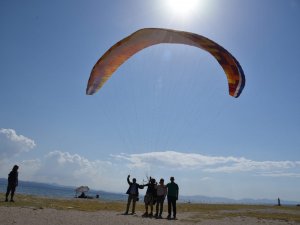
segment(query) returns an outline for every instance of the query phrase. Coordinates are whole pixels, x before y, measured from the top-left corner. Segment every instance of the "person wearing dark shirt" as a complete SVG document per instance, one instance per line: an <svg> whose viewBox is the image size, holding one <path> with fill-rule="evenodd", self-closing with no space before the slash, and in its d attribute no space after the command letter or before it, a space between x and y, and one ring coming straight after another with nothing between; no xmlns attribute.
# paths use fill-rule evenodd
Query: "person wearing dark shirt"
<svg viewBox="0 0 300 225"><path fill-rule="evenodd" d="M126 210L124 214L127 215L128 215L129 210L131 202L131 201L133 202L132 207L132 216L135 212L135 209L136 201L138 201L139 192L138 189L143 189L143 186L136 183L136 179L134 178L133 178L131 183L130 179L129 181L130 175L128 175L127 180L129 187L126 193L127 195L128 193L128 198Z"/></svg>
<svg viewBox="0 0 300 225"><path fill-rule="evenodd" d="M9 194L11 194L10 202L14 202L14 195L16 188L18 185L18 171L19 167L16 165L15 165L10 173L9 172L8 178L8 182L6 196L5 202L6 201L7 203Z"/></svg>
<svg viewBox="0 0 300 225"><path fill-rule="evenodd" d="M146 195L144 196L145 210L145 214L144 212L143 217L153 217L153 205L154 205L156 200L157 192L156 188L157 184L155 179L150 177L148 184L143 185L148 187L146 193ZM150 205L150 213L148 213L148 208Z"/></svg>
<svg viewBox="0 0 300 225"><path fill-rule="evenodd" d="M173 208L173 219L176 219L176 202L178 199L179 192L179 188L177 184L173 181L175 180L174 177L171 177L170 180L171 182L167 184L167 188L168 194L167 192L168 208L168 214L167 219L171 219L171 212Z"/></svg>

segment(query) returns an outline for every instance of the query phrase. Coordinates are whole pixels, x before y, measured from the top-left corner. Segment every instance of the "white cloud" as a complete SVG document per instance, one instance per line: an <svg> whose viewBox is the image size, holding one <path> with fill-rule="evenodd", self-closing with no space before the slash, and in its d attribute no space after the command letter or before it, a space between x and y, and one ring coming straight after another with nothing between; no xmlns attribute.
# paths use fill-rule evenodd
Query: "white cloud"
<svg viewBox="0 0 300 225"><path fill-rule="evenodd" d="M129 162L128 166L137 168L147 166L151 164L160 165L160 166L178 168L182 169L183 168L191 169L192 168L201 168L213 165L224 164L230 162L237 162L243 160L243 158L227 157L219 157L207 156L199 154L191 153L184 153L172 151L167 151L163 152L153 152L138 154L133 154L127 155L129 154L111 155L117 159L124 159Z"/></svg>
<svg viewBox="0 0 300 225"><path fill-rule="evenodd" d="M117 166L108 161L104 161L98 160L91 161L77 154L72 154L68 152L56 151L52 151L43 158L36 162L31 165L37 169L31 168L31 174L25 176L30 177L36 181L51 183L56 183L66 185L75 185L73 186L87 185L93 187L94 189L97 188L114 191L118 190L120 185L116 185L119 181L119 176L120 172L117 168ZM19 169L22 171L22 168Z"/></svg>
<svg viewBox="0 0 300 225"><path fill-rule="evenodd" d="M232 177L245 173L251 174L253 178L256 176L260 176L276 178L280 177L293 178L300 178L300 161L255 161L242 157L236 157L212 156L193 153L185 153L172 151L156 152L152 152L137 154L125 154L113 155L109 160L90 160L78 154L60 151L51 151L43 157L31 160L19 161L20 169L20 179L51 183L55 183L74 186L87 185L95 189L99 189L118 192L124 192L127 188L126 178L129 173L141 183L147 174L156 178L161 177L165 178L175 174L177 179L186 193L197 193L198 189L194 190L188 185L192 182L196 182L195 186L199 185L207 188L204 190L210 190L212 184L214 187L220 180L224 173L230 173ZM8 170L15 163L10 160L5 160L3 166L0 162L0 169L5 169L5 173L1 175L7 176ZM195 175L198 177L195 181ZM8 168L3 168L4 165Z"/></svg>
<svg viewBox="0 0 300 225"><path fill-rule="evenodd" d="M286 172L274 171L276 172L265 172L260 174L261 176L272 177L276 177L280 178L281 177L296 178L300 178L300 173Z"/></svg>
<svg viewBox="0 0 300 225"><path fill-rule="evenodd" d="M214 180L213 178L209 177L203 177L198 180L202 181L206 181L205 182L209 181Z"/></svg>
<svg viewBox="0 0 300 225"><path fill-rule="evenodd" d="M298 164L297 162L289 161L254 161L246 159L243 159L243 160L232 163L228 165L213 168L209 168L205 169L205 171L210 172L223 172L227 173L238 172L262 171L267 171L281 169L289 169L296 168Z"/></svg>
<svg viewBox="0 0 300 225"><path fill-rule="evenodd" d="M19 165L19 174L22 180L34 181L35 179L35 175L40 169L42 165L42 163L40 159L33 159L29 160L24 160L18 163L14 163Z"/></svg>
<svg viewBox="0 0 300 225"><path fill-rule="evenodd" d="M157 165L160 167L175 169L186 169L184 170L198 169L204 172L215 173L224 173L247 172L265 172L277 170L290 170L292 169L299 170L300 166L299 161L255 161L241 157L236 157L210 156L194 153L183 153L172 151L166 151L164 152L153 152L138 154L125 154L113 155L114 158L127 161L127 166L131 168L146 168L152 165Z"/></svg>
<svg viewBox="0 0 300 225"><path fill-rule="evenodd" d="M31 139L22 135L18 135L15 130L11 129L7 129L1 128L0 131L0 154L1 158L8 158L12 156L17 155L23 152L27 152L34 148L36 146L35 141Z"/></svg>

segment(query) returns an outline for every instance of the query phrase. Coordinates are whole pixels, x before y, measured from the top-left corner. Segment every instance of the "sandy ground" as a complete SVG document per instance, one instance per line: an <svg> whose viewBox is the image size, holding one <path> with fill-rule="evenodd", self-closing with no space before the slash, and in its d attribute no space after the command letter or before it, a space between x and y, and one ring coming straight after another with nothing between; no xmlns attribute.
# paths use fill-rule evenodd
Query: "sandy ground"
<svg viewBox="0 0 300 225"><path fill-rule="evenodd" d="M271 225L292 225L300 223L293 222L274 220L266 220L247 217L240 217L217 219L201 219L196 222L194 221L189 221L189 219L193 217L193 213L179 213L177 220L158 219L150 218L142 218L142 212L139 212L135 215L123 215L118 212L109 211L87 212L71 210L41 209L26 207L27 208L19 207L12 207L0 206L0 224L3 225L64 225L62 224L71 225L125 225L134 224L132 225L149 224L153 225L160 224L162 225L167 224L185 225L189 224L198 225L252 225L256 224Z"/></svg>

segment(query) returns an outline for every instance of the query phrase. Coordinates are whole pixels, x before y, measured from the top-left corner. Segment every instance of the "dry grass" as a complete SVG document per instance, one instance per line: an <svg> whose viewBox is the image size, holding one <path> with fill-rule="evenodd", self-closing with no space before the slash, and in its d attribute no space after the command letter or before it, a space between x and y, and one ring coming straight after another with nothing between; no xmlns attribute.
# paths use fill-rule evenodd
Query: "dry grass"
<svg viewBox="0 0 300 225"><path fill-rule="evenodd" d="M194 212L186 221L192 222L192 221L196 222L201 221L207 219L217 219L237 217L250 217L259 219L274 220L279 220L289 222L293 221L296 222L300 222L300 207L292 206L282 206L258 205L248 205L226 204L179 204L178 208L180 212Z"/></svg>
<svg viewBox="0 0 300 225"><path fill-rule="evenodd" d="M178 203L178 213L187 213L190 215L183 220L190 222L196 222L208 219L217 219L239 217L250 217L260 219L290 221L300 222L300 207L292 206L280 206L282 207L275 206L253 205L220 204L196 204ZM29 207L35 209L52 208L62 210L98 211L105 210L111 211L124 212L126 206L126 202L118 202L116 201L110 202L97 199L70 199L48 198L26 195L17 194L15 203L5 202L1 201L0 206L15 207ZM144 211L144 206L141 201L137 203L136 211Z"/></svg>
<svg viewBox="0 0 300 225"><path fill-rule="evenodd" d="M72 209L84 211L97 211L101 210L118 211L124 211L125 203L123 202L112 202L102 201L98 199L80 199L76 198L72 199L54 198L50 198L35 196L18 194L15 199L15 203L7 202L0 202L0 206L7 206L28 207L40 209L45 208L52 208L62 210L67 210Z"/></svg>

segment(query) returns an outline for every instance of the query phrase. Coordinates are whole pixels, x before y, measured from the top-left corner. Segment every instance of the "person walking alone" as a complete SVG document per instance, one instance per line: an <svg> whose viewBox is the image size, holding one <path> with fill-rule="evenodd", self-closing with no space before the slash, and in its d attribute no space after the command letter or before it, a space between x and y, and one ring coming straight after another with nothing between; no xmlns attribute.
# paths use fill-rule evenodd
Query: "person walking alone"
<svg viewBox="0 0 300 225"><path fill-rule="evenodd" d="M6 196L5 201L8 202L8 198L9 194L11 195L10 202L14 202L14 195L16 188L18 185L18 172L19 166L15 165L10 173L9 172L8 178L8 182Z"/></svg>

